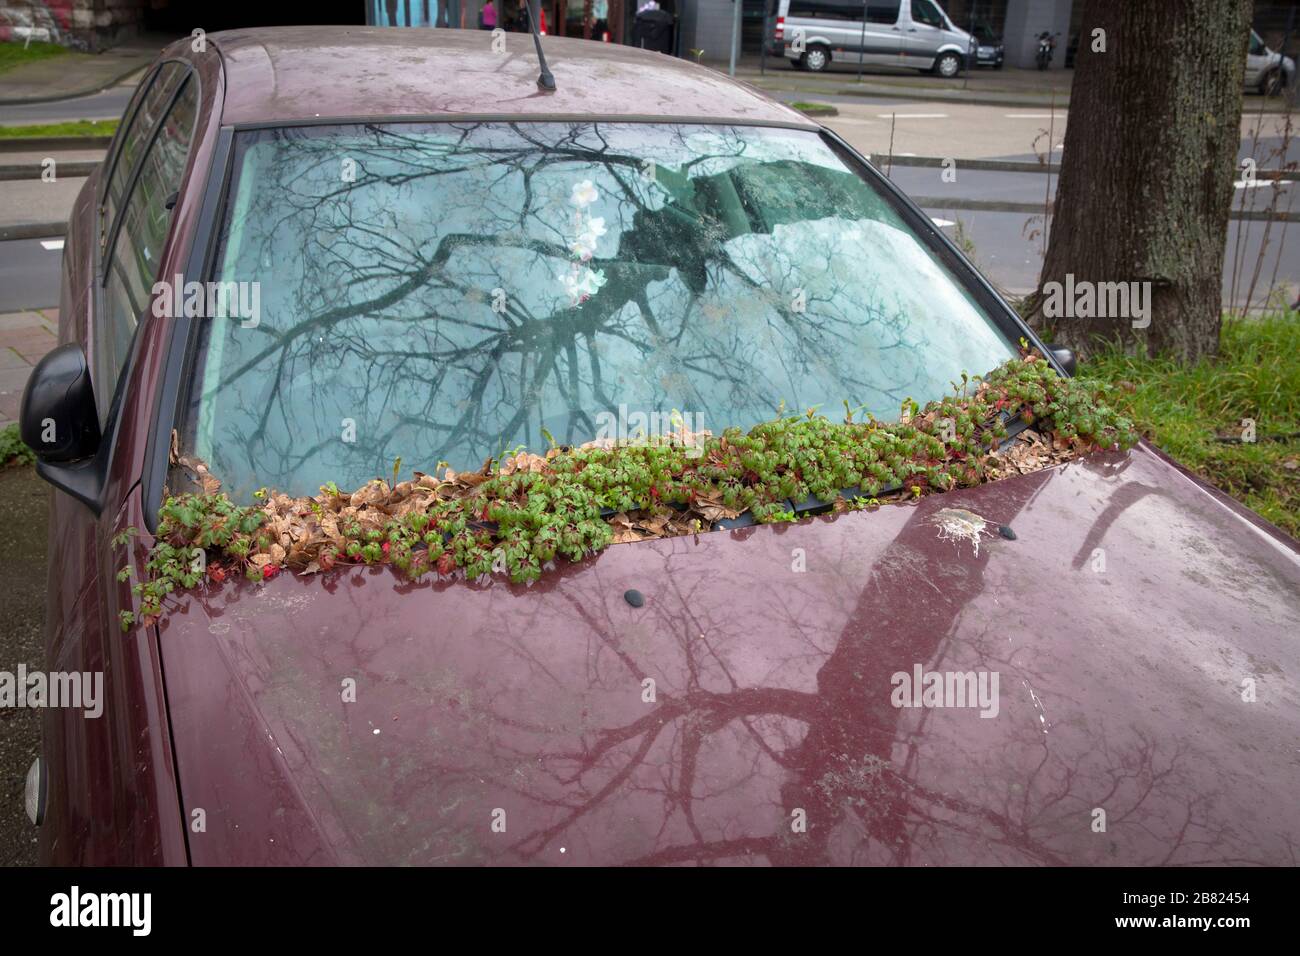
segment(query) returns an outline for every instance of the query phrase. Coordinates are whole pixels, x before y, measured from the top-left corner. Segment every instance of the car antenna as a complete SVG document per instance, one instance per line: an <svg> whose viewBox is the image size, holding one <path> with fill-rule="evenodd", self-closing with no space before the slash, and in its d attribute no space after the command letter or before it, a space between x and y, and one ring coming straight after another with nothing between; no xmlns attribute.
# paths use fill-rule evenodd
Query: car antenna
<svg viewBox="0 0 1300 956"><path fill-rule="evenodd" d="M531 30L541 71L537 81L538 88L545 92L554 92L557 88L555 80L548 67L542 47L535 6L540 4L540 0L527 0L527 6Z"/></svg>

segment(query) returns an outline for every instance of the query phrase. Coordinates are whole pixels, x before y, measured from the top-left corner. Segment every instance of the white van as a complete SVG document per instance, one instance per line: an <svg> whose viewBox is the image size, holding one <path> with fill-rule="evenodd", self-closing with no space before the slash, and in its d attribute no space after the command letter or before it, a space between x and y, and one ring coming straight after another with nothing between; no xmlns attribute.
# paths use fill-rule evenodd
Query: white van
<svg viewBox="0 0 1300 956"><path fill-rule="evenodd" d="M789 59L795 67L818 73L833 63L913 68L947 77L957 76L969 63L974 63L975 39L968 33L956 27L935 0L867 0L863 22L864 0L780 0L774 38L774 49Z"/></svg>
<svg viewBox="0 0 1300 956"><path fill-rule="evenodd" d="M1267 96L1276 96L1285 88L1290 86L1294 78L1295 64L1292 59L1275 52L1266 46L1260 36L1252 29L1250 35L1246 64L1244 84L1247 89L1257 91Z"/></svg>

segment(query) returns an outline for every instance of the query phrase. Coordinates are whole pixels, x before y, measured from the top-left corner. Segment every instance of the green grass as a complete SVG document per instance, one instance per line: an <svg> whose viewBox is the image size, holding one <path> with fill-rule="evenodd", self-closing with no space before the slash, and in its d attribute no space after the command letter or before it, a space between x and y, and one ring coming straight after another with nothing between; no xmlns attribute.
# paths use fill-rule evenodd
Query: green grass
<svg viewBox="0 0 1300 956"><path fill-rule="evenodd" d="M1080 374L1118 384L1130 403L1129 413L1145 436L1174 458L1295 537L1300 537L1300 313L1287 312L1263 318L1224 321L1220 357L1187 367L1167 359L1134 358L1112 351L1080 365ZM1242 442L1243 418L1255 421L1256 442Z"/></svg>
<svg viewBox="0 0 1300 956"><path fill-rule="evenodd" d="M62 136L99 136L112 135L116 130L119 120L79 120L45 124L0 126L0 138L20 138Z"/></svg>
<svg viewBox="0 0 1300 956"><path fill-rule="evenodd" d="M66 54L69 50L61 45L38 41L33 41L27 44L20 41L0 43L0 75L17 66Z"/></svg>
<svg viewBox="0 0 1300 956"><path fill-rule="evenodd" d="M808 101L794 101L789 105L793 108L810 115L836 115L839 111L833 106L823 103Z"/></svg>
<svg viewBox="0 0 1300 956"><path fill-rule="evenodd" d="M0 430L0 468L7 467L12 464L30 464L35 462L35 456L29 447L24 444L19 436L19 427L16 423Z"/></svg>

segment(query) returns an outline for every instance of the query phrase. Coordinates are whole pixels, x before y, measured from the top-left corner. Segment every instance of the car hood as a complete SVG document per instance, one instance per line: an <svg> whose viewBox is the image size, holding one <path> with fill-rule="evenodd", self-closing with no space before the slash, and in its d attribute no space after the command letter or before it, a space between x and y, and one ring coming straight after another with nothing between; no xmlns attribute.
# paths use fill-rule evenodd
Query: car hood
<svg viewBox="0 0 1300 956"><path fill-rule="evenodd" d="M614 546L580 565L565 564L533 586L402 580L387 568L338 569L325 576L230 582L184 595L158 626L182 799L190 828L193 863L555 864L740 863L777 864L1294 864L1300 829L1294 796L1300 791L1300 561L1295 544L1145 446L903 505L768 526ZM943 536L941 510L962 507L1012 531L972 541ZM969 707L953 695L967 673L986 691L998 690ZM944 679L949 695L926 698L931 672Z"/></svg>

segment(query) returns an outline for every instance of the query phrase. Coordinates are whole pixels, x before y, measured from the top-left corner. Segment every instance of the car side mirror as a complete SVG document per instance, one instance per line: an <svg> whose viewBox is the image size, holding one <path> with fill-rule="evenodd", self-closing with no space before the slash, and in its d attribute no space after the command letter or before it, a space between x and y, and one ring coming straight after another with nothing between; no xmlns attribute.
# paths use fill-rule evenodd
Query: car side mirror
<svg viewBox="0 0 1300 956"><path fill-rule="evenodd" d="M38 475L99 512L99 497L102 481L95 457L100 445L101 435L97 410L86 355L76 343L69 343L53 349L33 369L24 391L20 414L20 432L22 439L36 454Z"/></svg>
<svg viewBox="0 0 1300 956"><path fill-rule="evenodd" d="M1048 345L1053 356L1070 377L1076 374L1077 361L1075 354L1071 348L1059 347Z"/></svg>
<svg viewBox="0 0 1300 956"><path fill-rule="evenodd" d="M71 343L53 349L34 368L24 391L20 416L21 437L41 461L56 463L73 462L93 456L98 448L100 437L99 424L86 356L78 345Z"/></svg>

